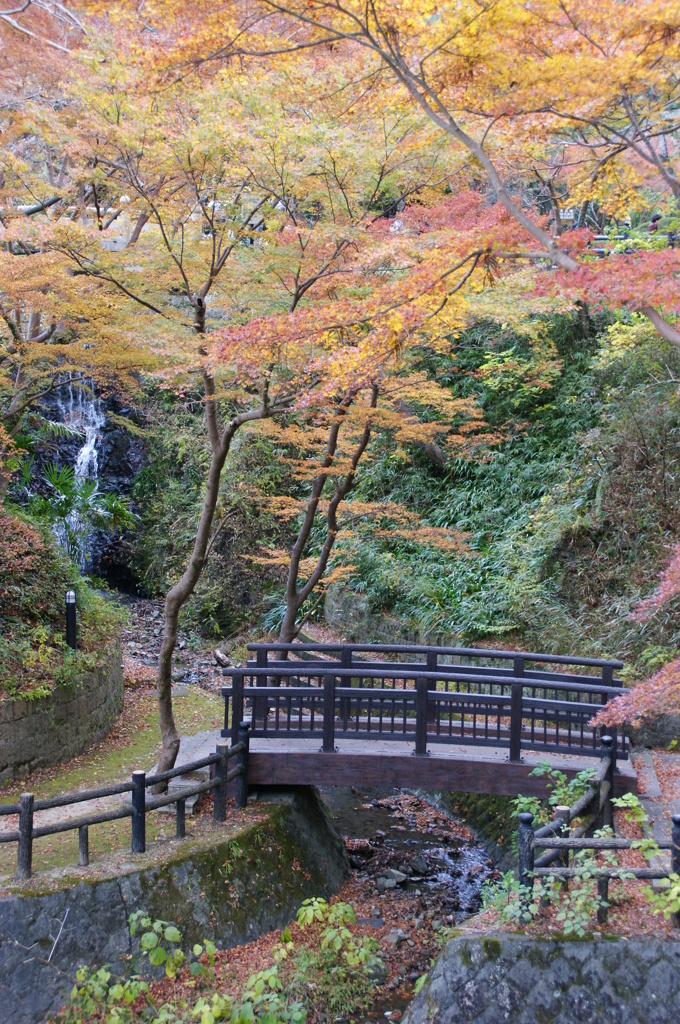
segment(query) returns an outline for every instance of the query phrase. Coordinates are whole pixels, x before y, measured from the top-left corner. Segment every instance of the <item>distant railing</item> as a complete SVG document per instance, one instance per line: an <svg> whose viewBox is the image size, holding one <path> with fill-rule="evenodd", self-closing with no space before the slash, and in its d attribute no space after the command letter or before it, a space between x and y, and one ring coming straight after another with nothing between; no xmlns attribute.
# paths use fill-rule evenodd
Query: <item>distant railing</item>
<svg viewBox="0 0 680 1024"><path fill-rule="evenodd" d="M621 693L622 683L612 675L621 662L530 653L459 648L389 645L270 644L249 646L258 656L243 668L226 668L223 674L231 678L231 685L221 688L225 701L224 735L236 739L234 724L242 720L249 704L254 738L296 737L321 739L324 752L334 751L336 739L372 739L414 741L416 755L426 755L428 744L459 744L508 748L510 761L520 761L522 749L596 756L599 752L599 732L587 723L610 698ZM625 735L614 740L616 757L628 757ZM385 660L370 661L357 657L358 653L383 655ZM575 668L599 668L599 676L575 672ZM535 664L559 665L560 672L534 668ZM409 655L409 661L391 661L386 658ZM268 659L284 653L291 657ZM451 664L454 658L468 663Z"/></svg>
<svg viewBox="0 0 680 1024"><path fill-rule="evenodd" d="M18 831L0 832L0 843L17 842L17 878L28 879L32 873L32 852L34 839L67 831L79 831L79 866L89 865L89 828L93 825L131 817L131 852L135 854L146 852L146 812L172 804L176 804L176 837L185 837L185 803L188 798L214 790L213 819L218 822L226 821L227 786L232 780L236 780L235 795L237 807L246 807L248 783L249 722L241 722L237 730L237 741L231 744L218 740L215 753L164 772L148 775L143 771L133 771L131 781L37 801L33 793L22 793L18 804L0 806L0 816L19 815ZM116 808L76 818L68 818L45 825L34 825L34 815L38 812L127 793L131 793L131 802ZM215 770L212 778L176 791L147 798L146 789L213 765ZM228 761L237 758L236 768L229 770Z"/></svg>
<svg viewBox="0 0 680 1024"><path fill-rule="evenodd" d="M525 905L531 902L535 879L549 877L566 880L580 877L583 873L578 867L570 866L570 856L580 850L622 850L635 848L637 840L610 836L595 838L591 833L613 824L612 794L615 762L612 736L602 736L601 763L587 790L571 807L556 806L554 819L540 828L533 829L534 815L528 812L519 813L519 877ZM599 903L597 914L599 924L606 923L608 914L607 905L610 879L631 878L651 880L667 878L670 872L662 868L588 867L588 875L597 879ZM658 850L671 850L671 872L680 874L680 814L673 815L670 841L656 842ZM579 820L579 825L571 831L569 827L573 820ZM674 923L680 926L680 916L674 915ZM536 857L536 850L545 850L540 856Z"/></svg>

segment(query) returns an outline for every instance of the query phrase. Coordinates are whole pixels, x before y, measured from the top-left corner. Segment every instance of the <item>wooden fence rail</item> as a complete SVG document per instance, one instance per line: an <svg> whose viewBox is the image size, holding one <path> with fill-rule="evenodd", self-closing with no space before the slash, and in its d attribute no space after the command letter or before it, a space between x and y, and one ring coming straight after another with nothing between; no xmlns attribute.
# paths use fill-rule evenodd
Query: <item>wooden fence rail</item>
<svg viewBox="0 0 680 1024"><path fill-rule="evenodd" d="M230 744L219 740L214 754L164 772L148 775L143 771L133 771L131 781L37 801L32 793L22 793L18 804L0 806L0 816L19 815L17 831L0 832L0 843L17 842L17 876L21 879L30 878L32 873L32 852L34 839L67 831L79 831L79 865L89 865L89 828L94 825L131 817L131 853L144 853L146 849L146 813L174 803L176 807L176 837L185 837L185 802L189 797L214 790L214 821L226 821L227 785L234 779L236 783L236 806L245 807L247 799L250 722L243 721L238 725L236 740ZM127 793L131 794L131 803L99 813L65 819L45 825L35 825L34 815L42 811ZM147 789L199 769L214 766L213 778L183 788L176 792L147 797ZM236 766L229 770L228 763L231 758L236 758Z"/></svg>
<svg viewBox="0 0 680 1024"><path fill-rule="evenodd" d="M635 848L636 840L612 836L593 837L592 832L613 824L612 803L613 772L615 765L613 737L602 736L600 769L592 779L587 791L570 807L556 806L554 820L536 830L533 825L534 815L528 811L519 814L518 844L519 850L519 878L526 906L531 903L535 878L556 878L565 880L582 877L582 869L569 866L570 855L582 850L622 850ZM669 872L660 868L603 867L588 868L590 877L596 878L601 902L597 914L599 924L606 921L609 880L630 877L638 879L660 880L668 877ZM671 840L656 843L658 850L671 850L671 873L680 874L680 813L672 817ZM673 923L680 927L680 915L673 915ZM576 819L580 824L571 831L569 827ZM536 850L545 850L539 857L534 854Z"/></svg>

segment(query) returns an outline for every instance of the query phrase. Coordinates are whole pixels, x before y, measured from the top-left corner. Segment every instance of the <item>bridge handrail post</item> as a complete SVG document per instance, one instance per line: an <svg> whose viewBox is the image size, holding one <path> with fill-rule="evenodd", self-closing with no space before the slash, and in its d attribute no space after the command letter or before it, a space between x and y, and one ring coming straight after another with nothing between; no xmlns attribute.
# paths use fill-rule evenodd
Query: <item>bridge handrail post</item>
<svg viewBox="0 0 680 1024"><path fill-rule="evenodd" d="M243 687L244 675L242 671L235 671L232 676L232 707L231 742L234 744L238 742L239 732L239 725L243 719L244 706Z"/></svg>
<svg viewBox="0 0 680 1024"><path fill-rule="evenodd" d="M342 729L346 728L346 724L351 715L351 698L345 697L340 700L340 712L342 724ZM343 648L341 651L341 668L352 668L352 648ZM351 677L343 681L343 685L351 687L352 685Z"/></svg>
<svg viewBox="0 0 680 1024"><path fill-rule="evenodd" d="M251 722L247 719L239 723L237 736L237 740L243 747L237 755L237 767L240 768L240 774L236 776L235 797L236 807L243 808L247 807L248 785L249 747Z"/></svg>
<svg viewBox="0 0 680 1024"><path fill-rule="evenodd" d="M324 675L323 690L323 736L322 749L323 753L335 751L335 678L331 673Z"/></svg>
<svg viewBox="0 0 680 1024"><path fill-rule="evenodd" d="M529 812L521 812L519 816L518 843L519 853L519 880L521 888L521 900L524 907L527 911L532 899L534 880L534 829L533 825L534 815Z"/></svg>
<svg viewBox="0 0 680 1024"><path fill-rule="evenodd" d="M511 686L511 711L509 751L509 761L518 763L521 759L522 704L523 684L521 679L513 679Z"/></svg>
<svg viewBox="0 0 680 1024"><path fill-rule="evenodd" d="M415 756L427 756L428 706L429 679L425 678L420 678L416 680L416 713L415 736Z"/></svg>
<svg viewBox="0 0 680 1024"><path fill-rule="evenodd" d="M262 720L263 725L269 711L269 702L267 697L258 697L254 698L253 707L253 720L256 724L258 720ZM266 649L258 649L256 656L256 663L258 668L266 668L268 663L268 653ZM256 679L256 686L265 688L268 684L268 677L265 675L258 675ZM243 717L242 711L238 721Z"/></svg>
<svg viewBox="0 0 680 1024"><path fill-rule="evenodd" d="M436 673L438 666L438 655L436 650L427 653L426 660L426 666L428 671L432 671ZM437 708L436 704L433 700L428 707L428 721L433 722L436 720ZM435 675L427 680L429 692L436 692L437 686L437 680Z"/></svg>

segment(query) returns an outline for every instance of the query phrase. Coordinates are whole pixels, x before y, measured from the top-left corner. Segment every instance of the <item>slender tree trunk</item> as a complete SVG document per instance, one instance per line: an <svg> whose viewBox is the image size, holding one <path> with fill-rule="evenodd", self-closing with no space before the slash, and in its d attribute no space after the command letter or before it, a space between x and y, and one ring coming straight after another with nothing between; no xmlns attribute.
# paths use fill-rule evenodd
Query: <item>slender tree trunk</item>
<svg viewBox="0 0 680 1024"><path fill-rule="evenodd" d="M179 616L181 609L193 592L203 569L218 497L221 474L233 434L213 453L210 462L202 510L190 560L180 580L171 588L166 597L164 630L159 659L158 692L159 720L162 739L162 749L158 770L163 771L173 767L180 747L180 739L174 720L171 691L172 685L172 660L177 638Z"/></svg>
<svg viewBox="0 0 680 1024"><path fill-rule="evenodd" d="M180 746L180 739L174 719L172 700L172 661L177 639L179 617L182 607L193 593L205 564L218 498L222 471L235 433L246 422L264 418L270 413L266 389L259 406L233 417L222 431L219 430L214 381L208 373L204 373L206 424L211 447L211 454L202 509L189 562L180 580L171 588L166 597L164 627L159 660L158 683L158 700L162 747L158 770L162 772L174 766ZM205 300L200 296L194 296L194 328L199 335L205 334ZM201 344L201 355L205 354Z"/></svg>
<svg viewBox="0 0 680 1024"><path fill-rule="evenodd" d="M324 576L338 531L337 515L339 506L353 488L356 477L356 470L369 442L372 428L372 418L369 412L365 426L351 460L351 467L343 479L339 479L330 502L326 518L327 529L323 546L314 569L305 583L299 590L297 585L300 563L313 526L322 492L330 473L322 472L313 480L312 492L303 523L291 553L286 592L286 609L277 640L281 643L291 643L299 633L300 627L297 623L297 617L301 607ZM330 428L323 464L324 468L330 466L337 447L340 425L353 399L340 407L337 418ZM375 384L371 390L370 410L376 407L379 389Z"/></svg>

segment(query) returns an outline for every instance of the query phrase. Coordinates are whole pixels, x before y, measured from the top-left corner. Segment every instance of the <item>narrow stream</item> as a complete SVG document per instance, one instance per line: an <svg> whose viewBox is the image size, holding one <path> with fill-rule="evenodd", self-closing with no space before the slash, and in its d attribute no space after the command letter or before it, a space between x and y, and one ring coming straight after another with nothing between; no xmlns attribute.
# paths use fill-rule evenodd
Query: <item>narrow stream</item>
<svg viewBox="0 0 680 1024"><path fill-rule="evenodd" d="M482 885L494 869L486 851L474 841L472 834L462 823L431 803L425 793L378 789L353 789L321 786L321 794L346 842L355 878L375 901L370 912L377 928L381 923L381 903L385 897L390 899L392 909L396 898L404 924L422 928L425 922L437 934L457 925L480 909ZM422 963L416 971L404 969L404 982L411 994L405 994L404 985L397 985L362 1018L363 1024L399 1018L411 999L413 982L423 968ZM397 928L394 933L398 950L403 951L405 965L413 942L399 937Z"/></svg>

